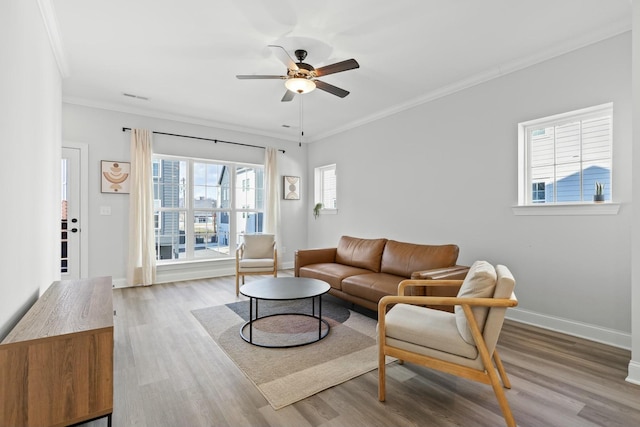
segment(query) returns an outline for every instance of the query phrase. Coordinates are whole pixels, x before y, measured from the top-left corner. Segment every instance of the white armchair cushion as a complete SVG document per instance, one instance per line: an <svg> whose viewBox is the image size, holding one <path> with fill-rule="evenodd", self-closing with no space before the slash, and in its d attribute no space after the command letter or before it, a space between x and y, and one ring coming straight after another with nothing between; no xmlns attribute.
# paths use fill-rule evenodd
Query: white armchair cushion
<svg viewBox="0 0 640 427"><path fill-rule="evenodd" d="M273 259L274 253L274 235L270 234L246 234L243 236L244 242L244 251L243 258L255 258L262 259L269 258Z"/></svg>
<svg viewBox="0 0 640 427"><path fill-rule="evenodd" d="M485 261L476 261L471 267L457 295L460 298L489 298L493 297L497 278L496 270L491 264ZM471 345L475 345L465 314L461 306L455 306L455 317L458 331L464 340ZM487 307L474 307L472 309L477 323L482 333L489 308Z"/></svg>
<svg viewBox="0 0 640 427"><path fill-rule="evenodd" d="M404 348L406 343L410 346L411 344L471 359L475 359L478 354L476 347L467 343L458 332L456 322L456 317L453 313L407 304L395 304L385 316L385 329L389 344L412 351L408 348Z"/></svg>
<svg viewBox="0 0 640 427"><path fill-rule="evenodd" d="M245 259L239 260L238 265L238 272L267 271L272 271L274 267L274 258L258 258L256 259Z"/></svg>

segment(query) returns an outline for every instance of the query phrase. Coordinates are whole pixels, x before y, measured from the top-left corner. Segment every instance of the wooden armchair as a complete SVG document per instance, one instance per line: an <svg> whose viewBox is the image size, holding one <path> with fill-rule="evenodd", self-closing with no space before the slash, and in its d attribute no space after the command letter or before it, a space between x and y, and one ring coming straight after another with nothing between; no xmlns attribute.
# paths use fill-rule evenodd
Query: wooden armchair
<svg viewBox="0 0 640 427"><path fill-rule="evenodd" d="M497 351L496 346L503 323L506 309L518 305L514 292L515 281L509 270L504 266L499 265L495 268L485 261L475 261L464 281L458 280L404 280L398 286L398 296L386 296L381 299L378 306L379 400L385 401L385 356L397 357L401 363L406 361L472 380L491 385L496 396L507 425L511 427L516 425L503 389L511 386ZM415 296L405 296L405 288L409 286L461 286L457 297ZM455 305L455 313L427 308L426 305Z"/></svg>
<svg viewBox="0 0 640 427"><path fill-rule="evenodd" d="M274 235L270 234L245 234L243 237L243 243L236 249L236 295L239 296L239 281L242 277L242 284L244 284L245 275L272 275L277 278L277 248Z"/></svg>

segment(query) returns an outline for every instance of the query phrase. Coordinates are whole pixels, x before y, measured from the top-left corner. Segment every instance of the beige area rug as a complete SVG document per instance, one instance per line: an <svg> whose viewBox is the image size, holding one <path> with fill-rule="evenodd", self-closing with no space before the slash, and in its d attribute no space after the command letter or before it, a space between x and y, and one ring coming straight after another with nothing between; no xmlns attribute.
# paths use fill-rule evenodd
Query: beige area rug
<svg viewBox="0 0 640 427"><path fill-rule="evenodd" d="M328 298L323 298L322 311L323 317L331 326L327 336L318 342L300 347L278 349L258 347L244 341L240 335L240 327L248 318L248 301L239 302L191 311L214 340L256 386L274 409L279 409L377 368L376 320L350 310ZM301 316L264 318L261 325L254 325L254 336L264 340L285 340L285 335L298 340L306 334L318 334L318 322ZM289 302L260 301L260 315L288 312L312 312L309 300ZM248 337L248 328L244 332ZM395 359L388 358L387 363Z"/></svg>

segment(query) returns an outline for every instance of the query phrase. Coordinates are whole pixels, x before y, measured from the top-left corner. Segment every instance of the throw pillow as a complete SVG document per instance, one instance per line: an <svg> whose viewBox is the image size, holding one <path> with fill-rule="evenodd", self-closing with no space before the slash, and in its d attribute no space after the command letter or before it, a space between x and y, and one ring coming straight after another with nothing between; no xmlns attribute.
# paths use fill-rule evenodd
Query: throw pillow
<svg viewBox="0 0 640 427"><path fill-rule="evenodd" d="M497 278L495 268L489 263L485 261L475 261L471 267L458 293L457 297L462 298L484 298L493 297ZM470 344L475 345L465 314L461 306L455 306L456 323L459 332L465 341ZM472 308L477 324L482 332L488 312L488 307L474 307Z"/></svg>

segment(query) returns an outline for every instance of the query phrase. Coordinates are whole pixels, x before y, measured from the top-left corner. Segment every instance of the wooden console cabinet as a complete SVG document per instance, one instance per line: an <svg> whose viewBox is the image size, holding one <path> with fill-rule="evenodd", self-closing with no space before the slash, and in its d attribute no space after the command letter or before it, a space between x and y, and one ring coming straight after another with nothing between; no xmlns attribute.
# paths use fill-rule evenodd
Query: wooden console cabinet
<svg viewBox="0 0 640 427"><path fill-rule="evenodd" d="M40 427L47 426L65 426L106 416L110 426L113 407L113 319L112 282L110 276L81 280L56 282L40 297L0 345L0 426Z"/></svg>

